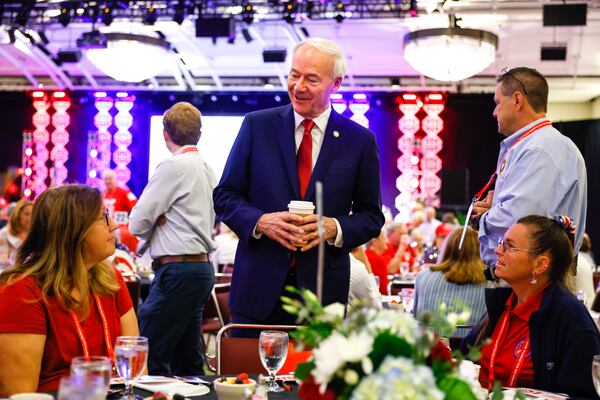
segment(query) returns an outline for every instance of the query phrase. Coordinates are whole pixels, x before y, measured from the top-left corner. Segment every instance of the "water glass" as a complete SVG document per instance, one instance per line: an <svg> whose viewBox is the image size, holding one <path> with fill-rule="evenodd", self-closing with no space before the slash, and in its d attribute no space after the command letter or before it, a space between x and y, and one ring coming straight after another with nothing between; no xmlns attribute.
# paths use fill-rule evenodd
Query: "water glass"
<svg viewBox="0 0 600 400"><path fill-rule="evenodd" d="M142 374L146 366L148 351L148 338L140 336L119 336L116 341L115 348L115 366L118 373L125 383L125 394L122 399L136 399L133 390L133 384L138 377Z"/></svg>
<svg viewBox="0 0 600 400"><path fill-rule="evenodd" d="M58 400L104 400L107 394L105 382L103 378L99 376L85 375L72 375L61 378L58 394Z"/></svg>
<svg viewBox="0 0 600 400"><path fill-rule="evenodd" d="M109 357L101 356L92 356L88 357L82 356L73 358L71 362L71 375L78 376L98 376L103 380L105 387L105 395L107 394L110 382L112 367L112 363Z"/></svg>
<svg viewBox="0 0 600 400"><path fill-rule="evenodd" d="M598 395L600 395L600 355L596 355L593 357L592 370L592 375L595 388Z"/></svg>
<svg viewBox="0 0 600 400"><path fill-rule="evenodd" d="M287 332L275 331L262 331L259 338L259 353L262 364L269 374L270 378L267 384L268 392L281 392L285 390L276 383L275 378L276 373L281 369L287 357L288 346L289 338Z"/></svg>

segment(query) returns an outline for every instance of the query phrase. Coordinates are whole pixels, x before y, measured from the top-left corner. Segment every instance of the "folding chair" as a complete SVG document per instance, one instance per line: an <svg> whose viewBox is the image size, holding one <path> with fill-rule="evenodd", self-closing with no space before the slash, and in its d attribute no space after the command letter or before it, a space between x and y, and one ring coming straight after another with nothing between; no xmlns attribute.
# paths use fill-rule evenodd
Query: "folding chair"
<svg viewBox="0 0 600 400"><path fill-rule="evenodd" d="M217 369L209 362L215 359L214 355L209 354L208 349L212 337L216 335L221 328L230 322L231 314L228 305L228 300L231 283L226 281L225 283L218 283L214 285L211 295L204 305L202 327L202 333L201 338L204 349L206 364L213 372ZM205 339L204 335L208 337Z"/></svg>
<svg viewBox="0 0 600 400"><path fill-rule="evenodd" d="M259 338L233 338L225 336L229 330L234 329L282 330L289 331L294 330L298 327L294 325L268 325L246 324L239 324L231 323L220 329L216 338L217 375L224 375L237 374L243 372L254 374L265 373L265 369L262 364L260 359L258 346ZM282 373L288 373L294 370L295 366L298 362L298 357L290 357L279 372ZM308 354L304 354L304 360L308 358Z"/></svg>

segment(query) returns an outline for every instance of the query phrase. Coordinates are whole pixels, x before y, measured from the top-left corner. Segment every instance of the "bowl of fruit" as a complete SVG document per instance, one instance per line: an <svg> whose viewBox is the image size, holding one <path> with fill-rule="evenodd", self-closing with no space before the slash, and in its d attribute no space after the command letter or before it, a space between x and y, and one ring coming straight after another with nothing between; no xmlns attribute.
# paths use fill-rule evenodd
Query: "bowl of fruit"
<svg viewBox="0 0 600 400"><path fill-rule="evenodd" d="M251 380L245 372L234 377L227 377L219 378L214 381L214 387L217 393L219 400L243 400L250 397L250 395L254 392L256 385L256 381L252 379Z"/></svg>

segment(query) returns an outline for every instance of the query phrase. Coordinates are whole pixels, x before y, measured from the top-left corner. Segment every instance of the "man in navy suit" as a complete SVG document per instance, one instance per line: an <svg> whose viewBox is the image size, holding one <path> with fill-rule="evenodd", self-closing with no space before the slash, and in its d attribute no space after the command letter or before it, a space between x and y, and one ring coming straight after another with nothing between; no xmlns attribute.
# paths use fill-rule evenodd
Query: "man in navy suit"
<svg viewBox="0 0 600 400"><path fill-rule="evenodd" d="M327 39L311 38L300 42L294 50L291 70L288 77L288 89L291 105L249 113L245 118L228 158L221 180L214 192L215 211L219 219L229 226L240 238L236 254L230 300L233 321L238 323L293 324L296 318L282 310L280 299L286 285L316 290L318 236L316 232L316 214L303 217L287 212L289 202L293 200L315 201L315 182L323 182L323 202L326 248L323 287L323 304L348 302L350 269L349 251L379 235L384 219L381 211L379 157L374 135L367 129L335 112L330 105L330 95L340 87L347 64L340 47ZM299 250L293 243L306 243Z"/></svg>

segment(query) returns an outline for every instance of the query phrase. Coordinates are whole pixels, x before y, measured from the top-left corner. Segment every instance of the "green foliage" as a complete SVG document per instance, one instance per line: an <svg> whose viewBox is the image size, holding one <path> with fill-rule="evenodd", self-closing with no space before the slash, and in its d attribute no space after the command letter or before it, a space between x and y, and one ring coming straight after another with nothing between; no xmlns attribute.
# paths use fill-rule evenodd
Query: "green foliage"
<svg viewBox="0 0 600 400"><path fill-rule="evenodd" d="M311 371L315 368L315 364L314 361L310 360L310 361L303 363L299 363L296 367L295 373L295 377L301 380L306 380L308 377Z"/></svg>
<svg viewBox="0 0 600 400"><path fill-rule="evenodd" d="M396 336L388 332L381 332L375 339L373 345L373 349L369 355L369 357L372 361L374 370L377 370L387 355L396 357L401 356L407 358L413 358L415 348L407 342L404 338Z"/></svg>
<svg viewBox="0 0 600 400"><path fill-rule="evenodd" d="M477 400L471 389L467 383L455 376L450 374L446 375L437 381L437 387L445 393L445 400Z"/></svg>

